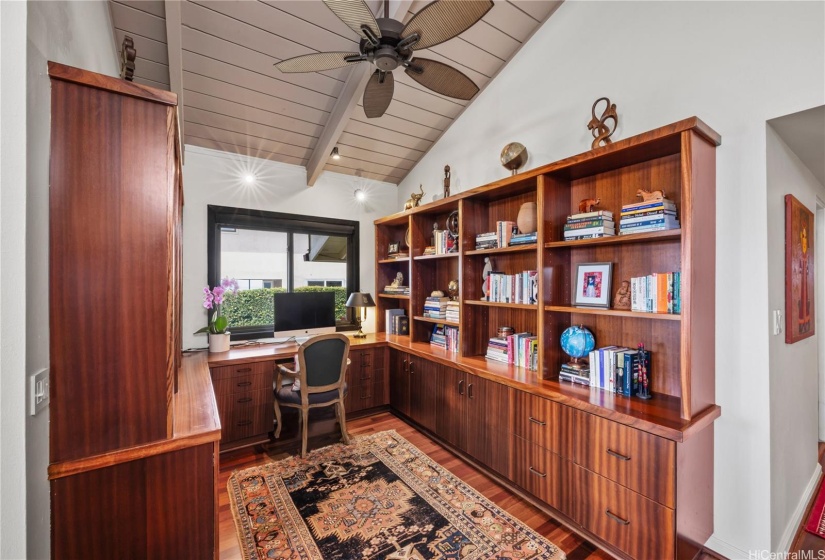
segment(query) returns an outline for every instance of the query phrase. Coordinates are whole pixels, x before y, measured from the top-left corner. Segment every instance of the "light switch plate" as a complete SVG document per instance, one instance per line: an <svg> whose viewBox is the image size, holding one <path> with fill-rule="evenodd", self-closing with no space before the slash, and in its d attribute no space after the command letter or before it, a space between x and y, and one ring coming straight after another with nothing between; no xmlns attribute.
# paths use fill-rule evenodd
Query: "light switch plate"
<svg viewBox="0 0 825 560"><path fill-rule="evenodd" d="M30 386L29 390L30 400L30 415L34 416L40 412L48 406L49 398L49 371L47 367L35 373L30 376Z"/></svg>
<svg viewBox="0 0 825 560"><path fill-rule="evenodd" d="M782 310L773 310L773 334L778 335L783 332L782 317Z"/></svg>

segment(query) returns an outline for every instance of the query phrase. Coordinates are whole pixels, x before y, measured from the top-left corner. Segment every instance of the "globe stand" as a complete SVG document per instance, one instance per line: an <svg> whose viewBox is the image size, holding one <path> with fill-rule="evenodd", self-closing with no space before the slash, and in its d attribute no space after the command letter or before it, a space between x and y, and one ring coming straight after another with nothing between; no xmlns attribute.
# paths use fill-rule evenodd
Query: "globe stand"
<svg viewBox="0 0 825 560"><path fill-rule="evenodd" d="M589 370L589 362L583 358L579 358L573 357L566 365L571 368L578 370Z"/></svg>

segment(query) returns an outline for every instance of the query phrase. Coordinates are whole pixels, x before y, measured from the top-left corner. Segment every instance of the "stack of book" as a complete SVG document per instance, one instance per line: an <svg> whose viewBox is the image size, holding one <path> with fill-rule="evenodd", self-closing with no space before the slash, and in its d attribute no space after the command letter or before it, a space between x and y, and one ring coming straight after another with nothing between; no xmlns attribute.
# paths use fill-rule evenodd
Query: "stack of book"
<svg viewBox="0 0 825 560"><path fill-rule="evenodd" d="M566 363L563 363L560 369L559 377L560 381L566 381L587 386L590 386L590 370L588 365L582 368L575 368Z"/></svg>
<svg viewBox="0 0 825 560"><path fill-rule="evenodd" d="M410 291L409 286L398 286L386 285L383 291L384 294L393 295L409 295Z"/></svg>
<svg viewBox="0 0 825 560"><path fill-rule="evenodd" d="M575 214L568 217L566 225L564 227L564 241L570 241L584 239L597 238L615 235L615 226L612 211L600 210L584 213Z"/></svg>
<svg viewBox="0 0 825 560"><path fill-rule="evenodd" d="M627 396L635 396L639 389L639 370L642 359L649 377L650 365L650 352L645 350L637 350L624 347L610 346L593 350L589 355L590 363L590 386L607 391Z"/></svg>
<svg viewBox="0 0 825 560"><path fill-rule="evenodd" d="M664 198L662 199L626 205L622 207L620 226L620 235L676 229L681 228L676 215L676 204L672 201Z"/></svg>
<svg viewBox="0 0 825 560"><path fill-rule="evenodd" d="M402 252L392 253L388 255L388 258L395 259L401 259L408 258L410 254L406 251L400 251Z"/></svg>
<svg viewBox="0 0 825 560"><path fill-rule="evenodd" d="M435 246L426 246L423 252L423 255L434 255L436 254L436 250Z"/></svg>
<svg viewBox="0 0 825 560"><path fill-rule="evenodd" d="M532 270L523 272L513 275L509 275L499 272L491 272L489 276L489 295L486 301L501 303L537 304L538 276L537 271Z"/></svg>
<svg viewBox="0 0 825 560"><path fill-rule="evenodd" d="M631 278L631 311L656 313L681 314L681 272L671 272L669 273L655 273L648 276Z"/></svg>
<svg viewBox="0 0 825 560"><path fill-rule="evenodd" d="M486 354L486 358L503 363L510 364L520 367L524 367L531 370L537 370L538 362L538 338L530 332L523 332L504 337L494 337L489 340Z"/></svg>
<svg viewBox="0 0 825 560"><path fill-rule="evenodd" d="M453 353L458 352L459 338L459 332L457 328L441 324L437 324L433 329L430 341L430 345L441 348Z"/></svg>
<svg viewBox="0 0 825 560"><path fill-rule="evenodd" d="M405 335L409 335L409 321L404 309L389 309L385 311L385 330L387 334Z"/></svg>
<svg viewBox="0 0 825 560"><path fill-rule="evenodd" d="M448 301L446 309L446 321L455 323L459 323L459 314L460 306L458 301Z"/></svg>
<svg viewBox="0 0 825 560"><path fill-rule="evenodd" d="M518 233L518 228L516 222L510 221L497 221L496 226L496 230L498 246L500 248L504 248L508 247L513 236Z"/></svg>
<svg viewBox="0 0 825 560"><path fill-rule="evenodd" d="M433 235L435 254L447 254L454 248L454 240L448 230L435 230Z"/></svg>
<svg viewBox="0 0 825 560"><path fill-rule="evenodd" d="M509 242L510 246L522 245L529 244L535 244L537 241L537 232L533 232L531 233L525 233L521 234L513 235Z"/></svg>
<svg viewBox="0 0 825 560"><path fill-rule="evenodd" d="M496 232L487 232L476 235L476 250L480 250L493 249L498 247L497 235Z"/></svg>
<svg viewBox="0 0 825 560"><path fill-rule="evenodd" d="M424 317L442 320L446 320L447 316L447 306L449 302L449 297L431 297L426 298L424 306Z"/></svg>

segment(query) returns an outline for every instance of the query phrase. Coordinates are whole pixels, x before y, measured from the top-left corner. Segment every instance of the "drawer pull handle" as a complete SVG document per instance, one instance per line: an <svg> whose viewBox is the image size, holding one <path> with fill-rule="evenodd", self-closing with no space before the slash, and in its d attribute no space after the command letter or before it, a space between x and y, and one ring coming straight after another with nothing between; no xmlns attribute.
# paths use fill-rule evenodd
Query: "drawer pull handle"
<svg viewBox="0 0 825 560"><path fill-rule="evenodd" d="M372 397L372 395L363 395L359 398L363 400L368 399Z"/></svg>
<svg viewBox="0 0 825 560"><path fill-rule="evenodd" d="M407 359L403 359L402 362L403 367L403 371L406 372L408 371L408 364Z"/></svg>
<svg viewBox="0 0 825 560"><path fill-rule="evenodd" d="M253 385L251 381L243 381L245 382L241 382L237 383L237 386L240 387L245 387Z"/></svg>
<svg viewBox="0 0 825 560"><path fill-rule="evenodd" d="M611 519L621 524L626 526L630 524L630 521L628 520L623 519L614 514L608 509L606 509L605 514Z"/></svg>
<svg viewBox="0 0 825 560"><path fill-rule="evenodd" d="M251 372L253 368L249 367L245 367L247 368L242 368L236 369L236 372L239 373Z"/></svg>
<svg viewBox="0 0 825 560"><path fill-rule="evenodd" d="M473 399L473 388L474 384L473 383L469 383L467 389L468 397L469 399Z"/></svg>
<svg viewBox="0 0 825 560"><path fill-rule="evenodd" d="M623 461L628 461L632 458L629 457L616 452L608 448L606 453L614 457Z"/></svg>
<svg viewBox="0 0 825 560"><path fill-rule="evenodd" d="M539 420L530 416L529 419L529 421L536 424L540 426L546 426L546 422Z"/></svg>
<svg viewBox="0 0 825 560"><path fill-rule="evenodd" d="M458 383L458 391L459 395L463 395L464 394L463 385L464 381L463 380L459 380Z"/></svg>
<svg viewBox="0 0 825 560"><path fill-rule="evenodd" d="M252 424L252 421L250 420L243 420L238 422L237 421L237 426L247 426Z"/></svg>
<svg viewBox="0 0 825 560"><path fill-rule="evenodd" d="M546 478L546 473L542 473L538 471L531 466L530 465L529 469L531 473L542 478Z"/></svg>
<svg viewBox="0 0 825 560"><path fill-rule="evenodd" d="M409 365L409 372L410 374L414 374L414 364L411 359Z"/></svg>
<svg viewBox="0 0 825 560"><path fill-rule="evenodd" d="M364 381L369 381L371 378L371 376L363 376L359 378L361 379L359 380Z"/></svg>
<svg viewBox="0 0 825 560"><path fill-rule="evenodd" d="M244 403L251 402L253 399L250 397L246 397L244 398L238 399L237 403Z"/></svg>

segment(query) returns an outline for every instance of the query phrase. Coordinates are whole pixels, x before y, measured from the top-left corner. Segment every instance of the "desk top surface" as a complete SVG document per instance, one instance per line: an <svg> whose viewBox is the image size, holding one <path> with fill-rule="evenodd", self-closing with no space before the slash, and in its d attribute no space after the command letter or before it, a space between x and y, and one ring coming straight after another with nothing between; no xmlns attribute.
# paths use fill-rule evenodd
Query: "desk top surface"
<svg viewBox="0 0 825 560"><path fill-rule="evenodd" d="M248 345L237 345L226 352L214 353L209 353L207 360L209 367L217 367L242 363L249 363L274 360L288 359L297 354L299 345L294 342L285 344L271 343ZM349 335L351 350L364 349L381 346L386 346L387 342L384 333L368 334L366 338L355 338Z"/></svg>

